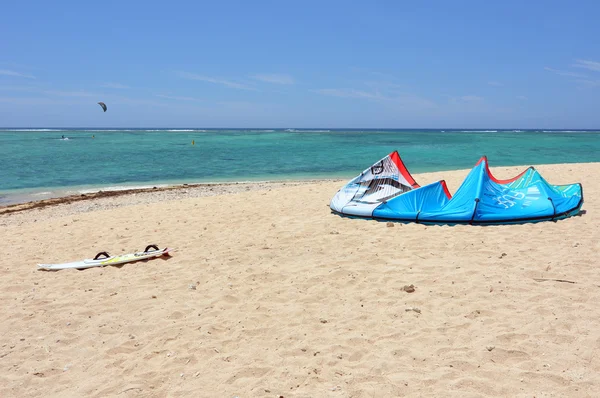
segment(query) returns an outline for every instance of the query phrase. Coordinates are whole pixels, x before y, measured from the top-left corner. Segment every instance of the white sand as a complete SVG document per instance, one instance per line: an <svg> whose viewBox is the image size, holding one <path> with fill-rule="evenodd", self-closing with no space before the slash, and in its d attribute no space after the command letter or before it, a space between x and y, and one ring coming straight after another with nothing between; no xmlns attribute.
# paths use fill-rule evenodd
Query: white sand
<svg viewBox="0 0 600 398"><path fill-rule="evenodd" d="M0 240L6 252L0 259L0 336L0 397L165 397L372 397L417 396L594 397L600 390L600 284L599 253L600 164L543 165L537 168L552 184L582 182L585 196L585 214L557 222L493 227L404 225L337 217L329 212L328 202L343 183L329 182L277 187L205 197L139 202L132 195L110 199L118 207L91 206L81 211L80 202L0 216ZM36 263L68 262L89 257L102 250L115 254L141 250L149 243L178 248L172 258L83 271L37 272ZM422 185L444 177L454 192L468 171L415 175ZM509 178L524 168L491 168L498 178ZM416 291L407 294L402 286L414 284ZM538 281L534 278L558 279L576 282Z"/></svg>

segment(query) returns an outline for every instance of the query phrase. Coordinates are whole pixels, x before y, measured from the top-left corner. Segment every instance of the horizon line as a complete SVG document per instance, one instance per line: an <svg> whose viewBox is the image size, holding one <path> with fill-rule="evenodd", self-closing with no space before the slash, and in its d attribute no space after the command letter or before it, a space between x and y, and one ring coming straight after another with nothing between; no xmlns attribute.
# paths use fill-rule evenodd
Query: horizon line
<svg viewBox="0 0 600 398"><path fill-rule="evenodd" d="M322 130L414 130L418 129L427 130L528 130L559 130L600 131L600 128L579 128L563 127L559 128L555 127L537 127L533 128L517 127L507 127L503 128L497 127L440 127L436 128L432 127L318 127L256 127L188 127L157 126L135 127L124 126L118 127L106 127L84 126L71 127L59 126L12 126L8 127L0 127L0 130L7 130L48 129L55 129L59 130L76 129L87 129L106 130L115 129L119 130L124 129L144 130L155 129L161 130L163 129L182 130L186 129L193 130L199 130L203 129L214 130L246 130L250 129L261 130L313 130L317 129Z"/></svg>

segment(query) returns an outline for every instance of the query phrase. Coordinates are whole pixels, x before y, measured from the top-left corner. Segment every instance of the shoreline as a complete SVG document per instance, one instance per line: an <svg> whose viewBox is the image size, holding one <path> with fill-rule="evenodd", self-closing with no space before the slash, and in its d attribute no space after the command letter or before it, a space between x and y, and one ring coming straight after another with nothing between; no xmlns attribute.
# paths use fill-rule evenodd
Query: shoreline
<svg viewBox="0 0 600 398"><path fill-rule="evenodd" d="M6 215L37 209L42 209L64 205L95 202L102 200L114 200L125 199L126 202L136 196L139 203L153 203L165 200L179 200L187 198L211 196L267 189L281 187L303 185L322 182L342 182L347 180L337 179L309 179L311 180L254 181L215 183L206 183L184 184L138 188L134 188L115 190L100 190L96 192L69 195L6 205L0 205L0 217ZM135 203L123 203L122 205L129 205ZM121 207L117 205L112 207Z"/></svg>
<svg viewBox="0 0 600 398"><path fill-rule="evenodd" d="M121 191L123 195L139 192L156 192L173 189L241 185L291 183L306 183L322 181L348 180L352 177L337 175L329 178L318 176L287 177L270 179L266 178L261 179L217 180L200 181L196 180L155 181L145 182L130 182L119 184L87 185L52 187L23 188L0 191L0 215L2 210L11 207L41 202L51 202L62 199L72 199L90 197L119 196Z"/></svg>
<svg viewBox="0 0 600 398"><path fill-rule="evenodd" d="M148 193L179 191L186 189L205 189L212 190L216 189L231 190L239 190L240 187L271 186L295 184L294 185L337 181L346 182L355 177L359 172L348 177L291 179L225 181L221 182L202 182L180 183L159 182L153 183L142 183L138 186L133 186L129 183L121 188L117 185L91 187L62 187L56 189L56 196L40 199L32 199L37 195L54 188L38 188L41 192L18 194L9 193L7 197L19 197L26 200L0 204L0 215L24 211L29 209L42 208L58 205L98 199ZM568 166L588 164L593 165L600 162L576 162L572 163L558 163L504 166L490 166L491 170L514 169L525 169L529 167ZM450 168L448 169L411 173L415 176L439 175L443 173L453 174L467 172L471 170L466 168L456 169ZM426 185L419 181L420 185ZM77 194L72 192L78 190Z"/></svg>

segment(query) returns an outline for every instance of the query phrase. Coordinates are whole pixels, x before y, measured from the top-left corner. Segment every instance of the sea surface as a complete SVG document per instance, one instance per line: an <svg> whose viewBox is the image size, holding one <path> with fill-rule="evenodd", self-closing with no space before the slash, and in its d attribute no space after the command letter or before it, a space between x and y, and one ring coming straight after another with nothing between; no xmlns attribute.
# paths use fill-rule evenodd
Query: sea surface
<svg viewBox="0 0 600 398"><path fill-rule="evenodd" d="M398 150L409 170L413 173L471 168L481 156L487 155L491 166L502 166L584 162L600 162L600 131L582 130L462 130L392 129L388 130L328 129L11 129L0 129L0 205L87 192L184 183L336 178L351 178L394 150Z"/></svg>

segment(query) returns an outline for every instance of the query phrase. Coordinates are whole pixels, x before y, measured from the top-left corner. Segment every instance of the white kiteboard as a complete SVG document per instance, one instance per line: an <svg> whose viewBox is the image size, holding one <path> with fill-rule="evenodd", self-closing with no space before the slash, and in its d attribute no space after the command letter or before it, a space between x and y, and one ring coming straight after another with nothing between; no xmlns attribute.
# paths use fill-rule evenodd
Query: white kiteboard
<svg viewBox="0 0 600 398"><path fill-rule="evenodd" d="M171 248L160 249L155 245L148 245L144 251L114 256L111 256L105 252L98 253L93 259L85 259L80 261L58 264L38 264L39 269L46 270L79 269L83 269L95 267L101 267L109 265L115 265L155 258L165 255L170 255L169 253L175 250Z"/></svg>

